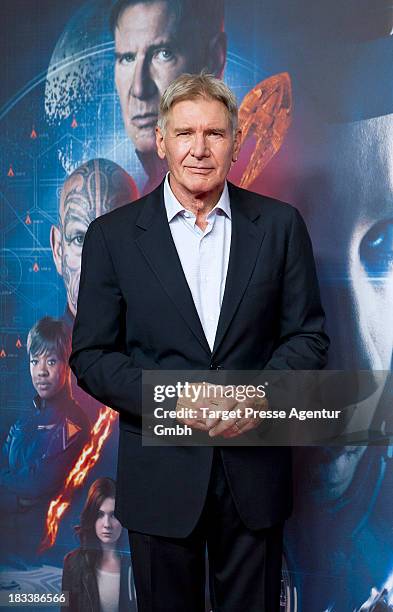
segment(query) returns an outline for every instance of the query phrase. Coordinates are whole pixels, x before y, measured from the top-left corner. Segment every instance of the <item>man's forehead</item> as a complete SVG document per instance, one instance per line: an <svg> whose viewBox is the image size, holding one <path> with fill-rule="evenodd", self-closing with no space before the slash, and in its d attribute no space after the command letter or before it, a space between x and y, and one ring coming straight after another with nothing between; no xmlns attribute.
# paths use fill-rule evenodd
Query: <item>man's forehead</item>
<svg viewBox="0 0 393 612"><path fill-rule="evenodd" d="M157 45L175 35L177 30L177 21L175 13L170 8L166 1L159 2L137 3L126 8L119 18L117 26L115 30L115 42L116 50L121 52L144 46L148 47Z"/></svg>
<svg viewBox="0 0 393 612"><path fill-rule="evenodd" d="M215 99L201 97L175 102L168 113L168 122L173 127L185 127L189 126L207 129L215 127L227 127L230 123L227 109L223 103Z"/></svg>
<svg viewBox="0 0 393 612"><path fill-rule="evenodd" d="M75 175L65 183L62 193L60 209L60 215L64 221L65 214L68 221L81 219L82 221L85 216L95 212L95 217L97 212L102 208L100 189L93 189L89 188L89 184L82 175ZM99 188L99 180L97 180L94 186Z"/></svg>

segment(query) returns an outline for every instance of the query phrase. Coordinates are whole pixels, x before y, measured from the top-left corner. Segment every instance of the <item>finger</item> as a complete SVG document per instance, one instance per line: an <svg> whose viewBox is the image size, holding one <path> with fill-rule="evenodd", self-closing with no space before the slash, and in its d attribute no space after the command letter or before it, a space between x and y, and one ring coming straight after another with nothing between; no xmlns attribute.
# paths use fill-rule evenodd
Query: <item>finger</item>
<svg viewBox="0 0 393 612"><path fill-rule="evenodd" d="M205 420L208 431L209 430L210 430L218 425L221 421L221 419L219 418L209 418Z"/></svg>
<svg viewBox="0 0 393 612"><path fill-rule="evenodd" d="M196 429L204 431L208 431L208 429L204 420L196 419L184 419L178 418L177 421L181 423L189 426L193 429Z"/></svg>
<svg viewBox="0 0 393 612"><path fill-rule="evenodd" d="M224 437L229 438L236 437L254 429L259 425L259 421L255 419L239 419L233 427L228 431L224 433Z"/></svg>
<svg viewBox="0 0 393 612"><path fill-rule="evenodd" d="M202 422L206 425L206 430L209 430L220 422L220 417L216 416L216 412L211 412L212 416L210 417L206 417L206 413L203 413L201 409L197 408L199 409L196 409L197 416L197 420L198 422Z"/></svg>
<svg viewBox="0 0 393 612"><path fill-rule="evenodd" d="M222 433L228 430L236 423L236 419L228 419L226 420L220 420L220 422L212 428L209 431L209 436L214 437L218 435L222 435Z"/></svg>

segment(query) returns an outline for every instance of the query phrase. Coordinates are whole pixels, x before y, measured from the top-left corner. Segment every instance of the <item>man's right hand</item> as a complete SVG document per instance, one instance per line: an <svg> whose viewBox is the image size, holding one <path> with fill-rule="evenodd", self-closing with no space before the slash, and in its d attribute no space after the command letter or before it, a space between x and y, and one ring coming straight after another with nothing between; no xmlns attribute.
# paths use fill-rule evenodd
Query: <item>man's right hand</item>
<svg viewBox="0 0 393 612"><path fill-rule="evenodd" d="M196 390L195 397L197 394L202 398L195 401L191 398L186 396L180 396L177 401L176 410L178 413L177 420L181 423L189 426L194 429L207 432L220 422L220 418L207 418L203 415L202 408L207 408L215 412L219 410L220 404L220 400L217 400L213 397L209 399L209 386L213 389L214 385L208 385L205 383L190 383L190 387ZM183 418L181 415L181 411L187 411L192 411L194 418Z"/></svg>

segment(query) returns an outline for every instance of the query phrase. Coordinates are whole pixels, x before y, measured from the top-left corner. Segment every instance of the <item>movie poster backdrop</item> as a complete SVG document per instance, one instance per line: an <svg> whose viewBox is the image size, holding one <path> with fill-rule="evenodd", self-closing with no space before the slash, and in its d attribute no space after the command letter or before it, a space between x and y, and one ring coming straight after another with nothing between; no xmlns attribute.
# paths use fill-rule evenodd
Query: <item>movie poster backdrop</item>
<svg viewBox="0 0 393 612"><path fill-rule="evenodd" d="M71 331L76 311L83 237L91 220L148 192L162 180L166 169L155 153L154 130L160 93L178 74L206 69L225 80L239 98L243 145L241 154L229 177L235 184L292 203L303 215L312 238L331 343L329 369L390 371L393 342L393 9L389 0L243 0L200 0L136 0L114 12L112 0L7 0L2 3L1 37L3 74L0 95L1 156L0 219L1 256L0 297L1 446L0 485L0 593L60 593L64 556L79 545L77 529L91 485L116 476L118 415L81 391L59 355L45 367L55 368L62 406L50 399L51 385L40 382L39 364L27 350L46 344L51 333L58 345ZM294 448L295 509L286 527L281 600L282 612L347 612L378 609L393 610L393 485L392 448L388 440L382 445ZM380 408L393 400L390 383L370 392L373 408L368 425L374 431L384 432L389 425ZM123 555L129 555L125 533L118 540Z"/></svg>

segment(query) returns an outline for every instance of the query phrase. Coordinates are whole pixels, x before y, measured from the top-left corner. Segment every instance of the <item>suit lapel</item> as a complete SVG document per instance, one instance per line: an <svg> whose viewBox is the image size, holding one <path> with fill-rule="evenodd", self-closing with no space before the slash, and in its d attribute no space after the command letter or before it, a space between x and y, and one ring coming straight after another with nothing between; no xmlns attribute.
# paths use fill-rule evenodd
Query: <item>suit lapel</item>
<svg viewBox="0 0 393 612"><path fill-rule="evenodd" d="M259 209L254 209L247 200L247 193L228 183L232 218L231 244L227 275L222 305L212 354L203 330L171 233L166 214L162 184L149 195L138 218L137 225L144 230L136 242L164 289L195 336L209 356L214 357L234 316L248 284L265 234L255 223L260 214Z"/></svg>
<svg viewBox="0 0 393 612"><path fill-rule="evenodd" d="M224 294L215 340L212 357L216 354L218 349L233 318L249 282L266 232L255 224L256 219L260 216L259 208L255 210L249 203L246 192L228 182L232 219L231 246Z"/></svg>
<svg viewBox="0 0 393 612"><path fill-rule="evenodd" d="M139 247L159 281L186 323L209 356L212 354L204 332L173 240L167 218L163 195L163 183L148 196L137 222L138 226L145 230L136 241Z"/></svg>

